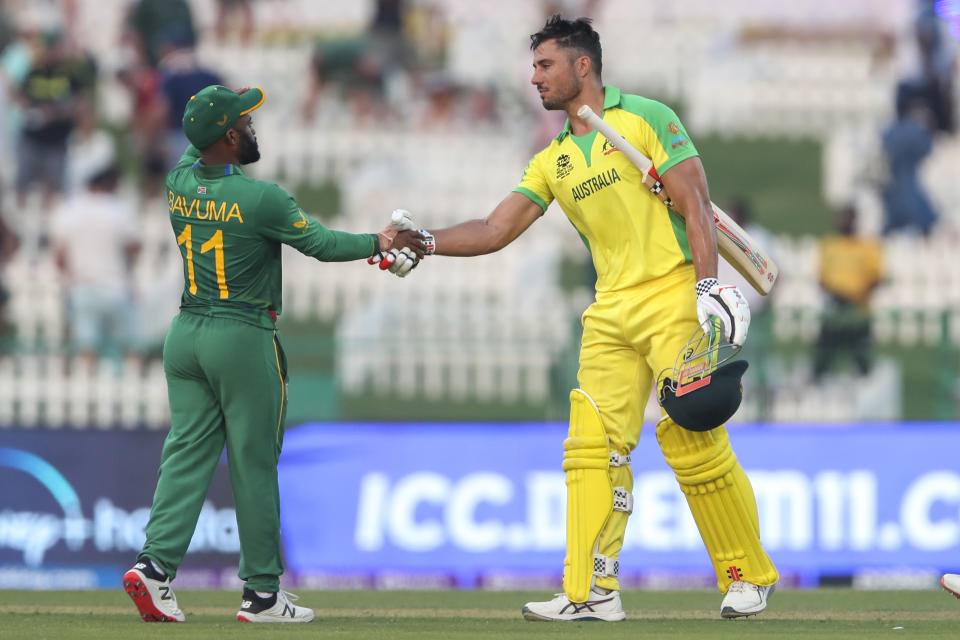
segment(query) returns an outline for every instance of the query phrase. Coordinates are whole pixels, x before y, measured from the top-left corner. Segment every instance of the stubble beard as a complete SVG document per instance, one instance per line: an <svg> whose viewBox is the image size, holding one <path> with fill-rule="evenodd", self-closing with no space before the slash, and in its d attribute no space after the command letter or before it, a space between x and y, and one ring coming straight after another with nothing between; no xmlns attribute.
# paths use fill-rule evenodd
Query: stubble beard
<svg viewBox="0 0 960 640"><path fill-rule="evenodd" d="M567 90L562 92L557 98L542 98L542 103L545 110L566 110L568 104L581 92L581 83L574 77L568 86Z"/></svg>
<svg viewBox="0 0 960 640"><path fill-rule="evenodd" d="M245 165L257 162L261 156L257 141L249 131L244 131L241 135L241 142L238 155L238 160L241 165Z"/></svg>

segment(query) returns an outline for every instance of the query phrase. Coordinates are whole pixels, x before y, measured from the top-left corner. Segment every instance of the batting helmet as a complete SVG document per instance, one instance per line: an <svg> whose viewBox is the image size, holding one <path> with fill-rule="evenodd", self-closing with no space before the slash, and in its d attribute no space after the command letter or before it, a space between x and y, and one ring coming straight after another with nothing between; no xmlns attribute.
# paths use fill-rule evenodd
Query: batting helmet
<svg viewBox="0 0 960 640"><path fill-rule="evenodd" d="M705 431L718 427L732 417L739 407L742 400L742 377L749 364L744 360L727 362L739 352L740 346L721 341L719 331L712 327L709 338L699 327L678 357L673 368L663 371L658 378L658 401L670 418L680 426L692 431Z"/></svg>

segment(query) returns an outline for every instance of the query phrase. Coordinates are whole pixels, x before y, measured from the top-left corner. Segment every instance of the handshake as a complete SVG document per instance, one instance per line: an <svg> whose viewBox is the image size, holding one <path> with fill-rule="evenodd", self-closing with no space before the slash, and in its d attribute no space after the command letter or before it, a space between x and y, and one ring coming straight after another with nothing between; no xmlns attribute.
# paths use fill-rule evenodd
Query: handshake
<svg viewBox="0 0 960 640"><path fill-rule="evenodd" d="M434 254L436 249L434 236L422 229L416 230L410 213L402 209L393 210L390 224L377 234L380 241L379 251L367 260L368 264L377 264L380 270L388 270L399 277L406 277L419 263L423 256Z"/></svg>

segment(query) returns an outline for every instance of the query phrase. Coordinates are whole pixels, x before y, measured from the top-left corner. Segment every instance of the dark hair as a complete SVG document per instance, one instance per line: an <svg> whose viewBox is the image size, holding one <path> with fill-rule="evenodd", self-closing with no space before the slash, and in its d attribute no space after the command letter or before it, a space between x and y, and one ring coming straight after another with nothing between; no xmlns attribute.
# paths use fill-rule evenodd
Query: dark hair
<svg viewBox="0 0 960 640"><path fill-rule="evenodd" d="M602 70L602 52L598 33L591 26L591 19L583 17L573 20L565 20L558 14L554 14L546 22L543 28L538 32L530 36L531 42L530 49L534 50L546 40L556 40L558 46L576 51L578 55L585 55L590 58L594 72L600 77Z"/></svg>

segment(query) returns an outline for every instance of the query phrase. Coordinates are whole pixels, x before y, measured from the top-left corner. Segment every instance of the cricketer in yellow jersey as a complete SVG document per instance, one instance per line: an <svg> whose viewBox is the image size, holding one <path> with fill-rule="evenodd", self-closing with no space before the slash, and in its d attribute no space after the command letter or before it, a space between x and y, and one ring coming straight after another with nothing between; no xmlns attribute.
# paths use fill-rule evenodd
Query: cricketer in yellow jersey
<svg viewBox="0 0 960 640"><path fill-rule="evenodd" d="M588 19L565 20L555 15L531 39L534 71L532 80L546 109L566 111L569 120L558 136L531 160L519 185L487 217L428 232L427 244L437 255L472 256L496 252L520 236L556 199L589 248L597 272L596 301L584 312L578 388L571 393L571 417L563 464L567 477L567 554L564 570L564 593L549 601L527 603L522 612L530 620L624 620L619 591L618 560L628 516L632 510L632 477L628 458L639 439L645 404L658 372L673 366L678 354L709 317L720 317L727 340L742 345L749 323L749 306L736 289L717 284L717 248L706 178L696 150L679 119L666 105L602 85L600 42ZM740 617L762 612L779 575L760 543L756 502L749 480L737 461L723 426L703 432L685 430L664 413L656 426L656 435L666 460L674 470L710 556L723 598L721 616ZM642 184L640 172L624 155L574 114L586 103L652 161L675 205L671 210ZM410 269L416 260L400 257L390 270Z"/></svg>

